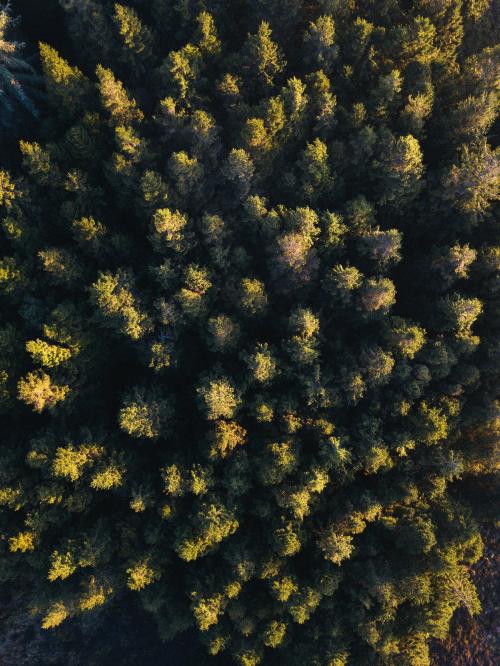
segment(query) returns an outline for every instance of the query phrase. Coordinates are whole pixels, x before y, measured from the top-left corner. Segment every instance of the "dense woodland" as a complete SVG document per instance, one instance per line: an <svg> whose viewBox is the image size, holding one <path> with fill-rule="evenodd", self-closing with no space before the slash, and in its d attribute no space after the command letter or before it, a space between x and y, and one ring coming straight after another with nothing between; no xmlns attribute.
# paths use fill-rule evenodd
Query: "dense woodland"
<svg viewBox="0 0 500 666"><path fill-rule="evenodd" d="M498 518L500 318L499 150L500 6L493 0L306 0L64 0L44 3L61 24L38 45L28 38L42 3L0 4L0 587L6 596L21 589L40 627L56 634L62 624L100 617L130 596L156 623L161 639L195 635L215 663L330 666L426 666L430 638L446 638L454 611L478 614L482 608L469 570L484 552L480 527Z"/></svg>

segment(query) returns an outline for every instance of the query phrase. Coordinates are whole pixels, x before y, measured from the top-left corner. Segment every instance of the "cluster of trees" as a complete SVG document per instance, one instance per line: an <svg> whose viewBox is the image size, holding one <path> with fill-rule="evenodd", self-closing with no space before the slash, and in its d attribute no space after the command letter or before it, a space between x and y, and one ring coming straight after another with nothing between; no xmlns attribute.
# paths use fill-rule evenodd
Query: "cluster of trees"
<svg viewBox="0 0 500 666"><path fill-rule="evenodd" d="M482 556L479 522L494 517L495 451L499 438L499 266L497 113L500 61L494 4L484 0L234 0L126 0L61 0L72 48L71 59L48 43L39 44L43 94L36 134L23 137L0 171L0 407L2 415L0 454L0 580L5 589L26 585L43 628L52 629L75 615L94 613L128 589L155 618L164 639L195 628L211 655L229 654L241 666L263 663L318 665L428 664L428 637L444 637L455 609L481 610L468 568ZM0 13L0 78L12 67L31 82L32 72L4 36L9 14ZM31 113L30 91L15 83L11 93ZM9 92L0 97L0 125L11 122Z"/></svg>

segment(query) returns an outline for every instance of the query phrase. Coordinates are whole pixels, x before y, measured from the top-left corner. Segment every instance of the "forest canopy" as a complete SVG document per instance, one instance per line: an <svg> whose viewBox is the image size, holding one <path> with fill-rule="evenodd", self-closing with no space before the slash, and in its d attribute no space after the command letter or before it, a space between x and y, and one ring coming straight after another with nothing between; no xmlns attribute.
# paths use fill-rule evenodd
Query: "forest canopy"
<svg viewBox="0 0 500 666"><path fill-rule="evenodd" d="M498 3L485 0L129 0L60 0L58 9L64 17L62 39L23 49L12 7L0 4L0 229L0 589L29 591L30 608L47 632L72 618L99 613L111 600L131 598L156 620L163 641L190 630L214 657L244 666L275 664L323 666L426 666L430 638L444 637L457 608L478 614L481 605L468 569L482 556L481 524L498 518L500 272L498 115L500 64Z"/></svg>

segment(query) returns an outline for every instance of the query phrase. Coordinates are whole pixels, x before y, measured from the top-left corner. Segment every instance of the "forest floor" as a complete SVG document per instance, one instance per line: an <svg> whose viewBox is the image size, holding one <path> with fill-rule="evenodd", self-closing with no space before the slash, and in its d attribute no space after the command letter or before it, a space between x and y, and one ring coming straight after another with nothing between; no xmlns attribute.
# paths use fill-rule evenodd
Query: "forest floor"
<svg viewBox="0 0 500 666"><path fill-rule="evenodd" d="M143 615L124 599L105 610L100 615L88 616L85 622L70 621L49 633L38 628L33 618L23 610L23 597L19 595L0 605L0 666L68 666L115 666L197 666L201 663L209 663L192 636L185 636L169 644L164 644L158 639L155 624L145 620ZM500 583L498 577L500 566L500 528L491 527L484 530L485 555L472 571L484 612L473 618L464 611L456 612L449 636L445 641L435 641L431 650L431 666L498 666L500 662ZM212 659L213 666L223 666L224 661Z"/></svg>

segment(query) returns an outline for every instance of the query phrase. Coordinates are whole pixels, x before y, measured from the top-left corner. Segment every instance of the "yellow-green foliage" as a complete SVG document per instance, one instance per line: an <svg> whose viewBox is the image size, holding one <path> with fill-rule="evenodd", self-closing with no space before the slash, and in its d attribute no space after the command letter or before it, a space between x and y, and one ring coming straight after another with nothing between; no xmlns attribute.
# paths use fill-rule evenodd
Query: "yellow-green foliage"
<svg viewBox="0 0 500 666"><path fill-rule="evenodd" d="M58 626L64 622L69 616L69 612L67 608L63 602L57 602L52 604L43 618L41 625L43 629L51 629Z"/></svg>
<svg viewBox="0 0 500 666"><path fill-rule="evenodd" d="M238 528L239 524L232 512L227 510L224 506L214 503L208 504L204 503L201 507L196 516L197 523L194 530L188 529L186 536L180 539L176 547L179 557L187 562L198 559L204 555L222 541L235 532Z"/></svg>
<svg viewBox="0 0 500 666"><path fill-rule="evenodd" d="M71 65L59 55L56 49L45 43L40 43L39 48L45 81L50 101L54 108L63 115L72 115L82 109L90 88L90 82L77 67Z"/></svg>
<svg viewBox="0 0 500 666"><path fill-rule="evenodd" d="M48 580L53 581L60 579L64 580L70 576L76 571L76 567L72 553L69 552L65 553L59 553L58 551L54 551L51 556L51 565L48 574Z"/></svg>
<svg viewBox="0 0 500 666"><path fill-rule="evenodd" d="M0 169L0 206L5 206L6 208L10 208L16 196L15 191L15 185L7 171Z"/></svg>
<svg viewBox="0 0 500 666"><path fill-rule="evenodd" d="M35 535L33 532L25 531L26 532L21 532L14 536L9 538L9 548L11 552L20 552L24 553L35 549Z"/></svg>
<svg viewBox="0 0 500 666"><path fill-rule="evenodd" d="M238 406L239 400L234 388L227 379L213 379L202 385L198 390L207 419L211 420L215 420L222 417L229 419L233 417Z"/></svg>
<svg viewBox="0 0 500 666"><path fill-rule="evenodd" d="M10 41L8 8L0 8L0 530L0 585L8 614L10 599L25 601L45 629L56 628L50 656L38 639L22 646L32 663L72 659L63 620L71 633L84 612L79 659L90 663L119 654L140 665L149 658L122 629L146 612L169 643L180 632L207 649L218 662L294 666L428 666L431 640L445 637L456 610L480 612L472 567L483 554L482 536L497 517L494 481L498 465L498 276L500 265L495 204L499 194L498 103L498 53L494 4L485 0L369 0L145 1L53 0L35 16L34 3L20 2L19 35L36 21L50 22L59 3L65 21L38 28L55 42L39 44L40 60L19 57L20 43ZM96 656L92 638L104 619L124 635Z"/></svg>
<svg viewBox="0 0 500 666"><path fill-rule="evenodd" d="M49 368L57 366L72 357L72 353L69 349L55 345L50 344L40 339L31 340L26 343L26 349L31 355L34 362L38 364Z"/></svg>
<svg viewBox="0 0 500 666"><path fill-rule="evenodd" d="M143 560L137 562L127 569L128 581L128 587L132 590L139 591L154 582L158 577L158 573L150 565L147 560Z"/></svg>
<svg viewBox="0 0 500 666"><path fill-rule="evenodd" d="M41 370L28 373L25 377L19 380L18 385L18 397L35 411L39 413L46 409L50 409L56 406L59 402L64 401L70 391L70 387L66 385L61 385L53 383L51 377Z"/></svg>
<svg viewBox="0 0 500 666"><path fill-rule="evenodd" d="M92 286L92 294L104 317L110 319L110 325L116 326L125 334L135 340L141 337L147 331L149 324L147 316L139 307L133 293L133 280L130 275L119 270L117 274L103 273Z"/></svg>
<svg viewBox="0 0 500 666"><path fill-rule="evenodd" d="M99 90L103 106L109 114L111 118L111 122L116 125L126 125L143 120L144 116L143 112L138 108L135 100L129 97L121 81L116 78L111 70L99 65L98 66L96 72Z"/></svg>

